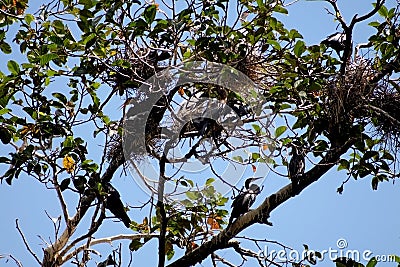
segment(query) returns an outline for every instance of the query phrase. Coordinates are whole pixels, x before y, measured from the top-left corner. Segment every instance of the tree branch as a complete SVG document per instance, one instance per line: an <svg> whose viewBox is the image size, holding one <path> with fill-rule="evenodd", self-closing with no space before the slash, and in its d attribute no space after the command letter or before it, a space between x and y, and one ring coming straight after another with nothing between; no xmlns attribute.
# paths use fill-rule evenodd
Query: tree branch
<svg viewBox="0 0 400 267"><path fill-rule="evenodd" d="M350 27L352 28L357 23L365 20L368 19L377 13L381 7L382 7L385 2L385 0L378 0L376 4L375 8L368 13L360 17L357 17L357 15L354 16L351 22Z"/></svg>
<svg viewBox="0 0 400 267"><path fill-rule="evenodd" d="M170 267L179 267L190 266L200 262L206 258L212 253L220 249L231 247L230 240L232 238L245 229L255 223L265 222L265 218L268 217L270 212L286 201L291 198L292 184L290 184L285 186L275 193L266 198L260 206L240 217L230 226L219 233L210 240L204 243L199 247L167 266ZM300 181L297 189L299 193L313 183L319 180L331 167L335 165L342 155L357 141L353 138L346 141L340 146L335 147L328 151L324 158L315 166L306 173L305 173Z"/></svg>
<svg viewBox="0 0 400 267"><path fill-rule="evenodd" d="M25 238L25 237L21 229L20 228L18 223L18 219L16 219L16 227L19 233L20 234L24 244L25 244L26 247L29 252L35 259L38 263L40 265L42 264L38 257L37 256L31 249Z"/></svg>
<svg viewBox="0 0 400 267"><path fill-rule="evenodd" d="M84 196L83 204L79 207L77 212L72 219L68 220L68 225L67 223L66 228L59 238L52 244L47 247L44 251L43 261L42 266L46 267L54 266L55 263L59 263L61 259L58 254L65 246L73 234L74 234L79 223L85 214L96 197L94 193L90 195ZM117 169L125 162L125 158L122 151L122 144L117 148L120 153L115 153L107 169L103 175L101 179L102 181L109 182L112 178Z"/></svg>
<svg viewBox="0 0 400 267"><path fill-rule="evenodd" d="M65 262L69 260L82 251L86 250L92 246L99 244L107 243L111 243L118 240L135 240L143 238L148 238L150 239L155 237L159 237L159 235L157 234L122 234L114 236L97 239L92 240L89 244L85 244L77 248L72 252L64 257L63 256L62 262Z"/></svg>

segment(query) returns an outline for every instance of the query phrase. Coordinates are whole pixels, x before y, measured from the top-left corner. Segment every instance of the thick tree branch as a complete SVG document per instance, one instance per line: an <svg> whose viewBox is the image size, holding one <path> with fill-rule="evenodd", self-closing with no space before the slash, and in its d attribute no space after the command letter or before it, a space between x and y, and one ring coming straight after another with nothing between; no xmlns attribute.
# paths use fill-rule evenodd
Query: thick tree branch
<svg viewBox="0 0 400 267"><path fill-rule="evenodd" d="M76 214L70 219L68 221L66 228L59 238L52 244L45 249L44 248L44 253L42 266L47 267L60 265L62 263L61 258L58 254L65 246L75 232L79 223L85 214L96 197L95 194L85 196L82 204L79 208ZM113 158L110 162L110 164L105 172L100 180L109 182L112 178L117 169L125 162L125 159L122 152L122 143L118 149L120 149L120 153L115 153Z"/></svg>
<svg viewBox="0 0 400 267"><path fill-rule="evenodd" d="M278 192L267 197L261 205L255 209L238 218L232 225L215 236L211 240L206 242L199 247L167 266L170 267L179 267L190 266L200 262L217 250L230 247L230 239L232 238L245 229L255 223L265 222L270 212L286 201L291 198L292 186L293 185L289 184L280 189ZM324 158L319 163L306 173L303 176L298 185L298 193L299 193L313 183L319 180L330 168L334 166L343 154L355 143L355 139L349 139L340 146L335 147L328 151Z"/></svg>

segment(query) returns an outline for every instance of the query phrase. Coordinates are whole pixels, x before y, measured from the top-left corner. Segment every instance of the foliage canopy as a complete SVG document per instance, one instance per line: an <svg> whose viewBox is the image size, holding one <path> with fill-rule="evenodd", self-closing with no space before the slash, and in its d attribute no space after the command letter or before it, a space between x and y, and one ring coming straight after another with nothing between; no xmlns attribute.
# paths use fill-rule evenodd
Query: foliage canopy
<svg viewBox="0 0 400 267"><path fill-rule="evenodd" d="M138 251L149 239L158 238L160 267L178 251L182 255L168 266L190 266L210 256L215 261L225 262L215 251L230 247L243 256L258 258L232 238L244 229L256 223L266 223L270 212L320 178L333 167L347 172L349 179L369 178L375 191L380 183L399 176L400 87L398 78L400 57L399 5L387 6L383 0L378 0L366 15L355 15L348 24L344 21L336 1L327 0L332 14L347 37L339 56L326 45L307 45L299 30L286 28L277 14L287 14L287 4L282 1L217 0L160 2L92 0L58 0L42 5L35 14L27 14L28 0L5 0L0 2L0 53L16 55L14 60L4 61L0 75L0 140L3 146L0 164L4 166L1 180L11 185L15 179L23 175L31 177L57 193L63 215L62 223L55 223L58 238L45 248L43 257L33 256L44 266L60 266L72 260L81 267L91 260L91 247L110 239L94 239L94 234L100 232L112 193L107 185L130 165L140 178L146 178L136 166L148 157L156 163L158 186L148 185L152 194L145 206L150 208L149 216L130 224L131 234L118 236L111 240L130 239L130 251ZM190 159L215 168L217 160L226 160L235 165L249 165L256 171L256 164L263 164L282 177L287 177L288 149L298 145L305 153L309 164L294 193L292 183L266 198L262 204L228 226L227 198L213 186L219 179L230 185L236 195L241 188L224 181L223 174L212 168L213 177L199 181L181 174L180 167L171 171L173 164L184 165ZM171 67L194 61L213 62L229 66L246 75L256 87L242 95L222 86L203 83L190 83L170 89L149 108L147 104L154 100L146 80ZM188 107L184 110L183 100L197 102L201 97L228 106L240 120L229 132L215 120L192 118ZM123 148L123 139L127 132L126 119L145 125L145 147L135 150L135 139L129 139L133 147ZM376 30L366 43L353 46L352 35L356 24L370 20L368 25ZM164 196L163 184L167 181L185 188L181 199ZM68 191L80 198L77 203L69 203L64 196ZM186 150L182 158L170 153L176 147ZM149 113L146 121L139 121L146 107ZM89 229L82 235L75 234L78 227ZM91 218L91 225L81 226L85 217ZM266 259L257 261L262 266L270 264ZM110 257L110 262L120 262L122 258ZM178 130L174 125L182 120L184 124ZM372 16L380 16L380 22L371 20ZM337 190L342 193L346 180ZM138 209L131 207L128 214Z"/></svg>

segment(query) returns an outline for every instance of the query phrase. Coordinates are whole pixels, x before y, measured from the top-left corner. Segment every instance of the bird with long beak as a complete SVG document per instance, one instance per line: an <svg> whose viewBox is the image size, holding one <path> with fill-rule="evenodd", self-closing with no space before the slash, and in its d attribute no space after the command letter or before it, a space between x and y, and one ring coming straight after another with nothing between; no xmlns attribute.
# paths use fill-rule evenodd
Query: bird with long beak
<svg viewBox="0 0 400 267"><path fill-rule="evenodd" d="M260 187L256 184L251 183L263 177L258 177L256 178L250 178L246 179L245 184L245 188L244 190L242 189L239 194L235 197L231 206L232 208L231 217L230 217L228 225L232 223L235 218L237 218L246 213L250 210L250 208L255 201L257 196L261 191Z"/></svg>

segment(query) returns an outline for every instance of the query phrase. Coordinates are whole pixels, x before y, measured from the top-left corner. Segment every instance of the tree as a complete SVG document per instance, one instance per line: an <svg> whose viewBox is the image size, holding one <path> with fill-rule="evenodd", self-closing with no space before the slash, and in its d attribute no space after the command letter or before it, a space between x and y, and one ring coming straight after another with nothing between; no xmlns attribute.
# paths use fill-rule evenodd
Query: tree
<svg viewBox="0 0 400 267"><path fill-rule="evenodd" d="M167 266L191 266L209 257L230 266L228 260L217 255L217 251L232 247L239 255L256 258L261 267L272 263L243 246L233 237L256 223L270 225L269 213L324 176L327 171L335 167L347 171L348 179L368 177L375 191L380 183L398 177L399 87L397 75L399 71L399 5L385 6L385 1L378 0L367 14L354 16L350 22L345 22L336 1L327 0L331 7L329 12L337 21L344 34L342 54L337 56L327 44L307 45L297 29L286 29L276 14L287 14L287 4L281 1L238 1L236 11L232 15L231 2L221 0L148 3L137 1L53 1L44 5L34 14L25 13L28 1L0 2L0 49L4 54L19 53L24 57L22 61L8 60L7 71L0 73L0 138L5 148L0 163L7 168L0 178L11 186L14 179L24 175L35 179L47 189L55 191L61 208L62 219L53 220L57 238L44 248L41 256L31 253L42 266L60 266L71 261L82 267L91 261L96 244L128 239L130 251L136 251L152 239L158 239L158 266L162 266L178 252L182 255ZM249 165L256 171L256 164L262 164L283 177L287 177L288 149L294 147L303 152L310 166L297 174L295 191L291 183L264 199L262 204L226 226L229 216L226 197L214 187L218 181L230 186L237 196L241 189L226 179L217 166L223 159L234 165ZM149 207L149 216L138 222L132 220L129 226L133 233L95 239L95 234L101 234L103 222L113 215L127 223L138 208L133 207L125 214L123 209L124 199L111 185L114 179L130 167L143 182L150 194L143 207ZM384 21L368 23L376 31L365 44L358 44L353 51L352 35L356 24L369 20L377 14ZM182 175L182 169L190 159L212 168L213 178ZM149 182L139 165L149 159L156 174L156 183ZM121 252L117 248L103 264L121 265ZM313 254L292 264L297 265L306 260L314 264ZM122 105L117 115L110 111L117 103ZM69 201L69 193L79 198L77 202ZM19 51L13 51L10 40L19 46ZM103 143L100 152L93 140ZM342 194L346 181L336 190ZM19 28L12 34L15 24Z"/></svg>

